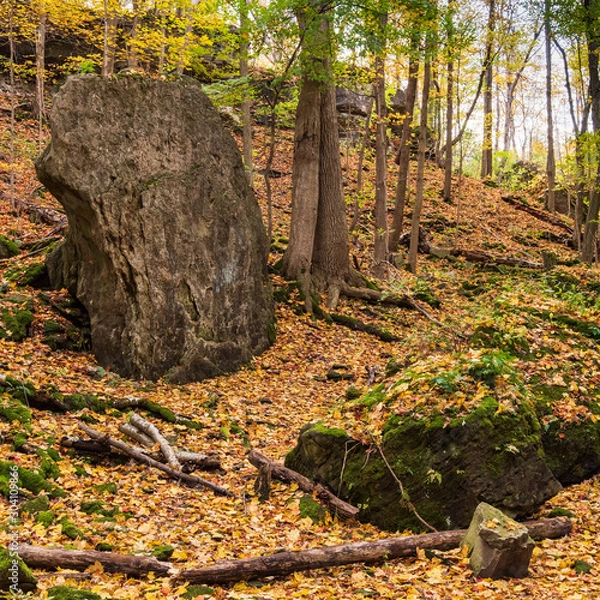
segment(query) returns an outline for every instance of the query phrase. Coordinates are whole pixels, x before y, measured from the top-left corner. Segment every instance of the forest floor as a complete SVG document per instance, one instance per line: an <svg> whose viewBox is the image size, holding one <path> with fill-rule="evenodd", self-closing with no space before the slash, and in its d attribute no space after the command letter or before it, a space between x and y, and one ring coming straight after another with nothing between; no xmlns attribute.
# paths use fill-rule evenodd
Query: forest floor
<svg viewBox="0 0 600 600"><path fill-rule="evenodd" d="M433 410L466 410L477 401L477 390L465 388L449 393L407 385L392 405L378 405L367 411L345 398L349 384L367 392L367 367L378 369L376 384L386 382L386 365L393 361L425 374L449 371L462 359L483 352L472 334L487 327L531 391L542 385L559 391L554 400L554 418L566 421L588 415L600 389L600 356L597 338L583 335L552 317L558 313L589 324L600 323L600 272L575 262L576 253L560 242L566 231L515 208L501 199L502 191L464 177L454 205L441 201L442 170L428 166L423 225L433 236L434 244L540 261L542 250L551 251L566 263L548 271L469 263L462 259L419 255L418 275L390 267L383 289L420 297L435 321L418 312L342 299L338 310L389 331L400 341L390 342L300 313L295 296L276 295L277 339L271 348L236 373L189 385L127 380L99 367L90 353L53 350L43 342L46 322L58 317L38 291L8 278L44 256L23 254L1 261L3 295L18 293L32 300L34 318L29 335L20 341L0 340L0 373L43 387L51 383L62 393L94 394L106 398L144 397L199 422L200 429L153 420L179 449L217 453L225 472L203 475L237 495L232 499L180 485L143 466L93 461L63 452L57 442L64 436L80 434L76 421L86 414L96 428L120 438L117 428L124 415L83 412L62 414L33 409L29 441L60 450L56 483L68 496L51 501L57 520L47 526L24 514L19 532L22 543L92 550L102 541L122 553L150 553L159 546L171 545L177 569L208 565L218 560L268 555L283 549L300 549L390 537L389 533L364 524L329 519L317 524L300 513L298 488L274 481L271 499L261 504L252 489L257 471L245 459L251 447L279 462L294 446L301 427L316 420L344 429L360 439L378 435L389 414ZM534 516L544 517L556 506L573 512L573 532L568 538L538 542L532 559L529 577L519 580L474 579L460 550L445 553L443 558L419 556L373 566L355 565L205 589L207 598L250 599L291 598L498 599L519 598L585 600L600 597L600 480L599 476L561 491ZM68 583L116 600L190 597L185 587L171 588L167 579L106 574L95 565L76 583L61 573L40 574L38 598L45 598L48 587ZM273 180L273 265L287 242L291 200L291 132L282 131L274 166L283 176ZM56 208L51 196L40 191L32 165L37 151L35 122L18 120L16 197ZM0 145L0 234L26 242L44 238L53 228L11 211L7 169L8 136L4 134ZM366 276L371 268L373 161L366 161L361 218L350 247L355 262ZM13 424L0 420L0 456L27 468L39 468L40 456L16 452L11 444ZM356 184L356 151L343 148L347 199L351 204ZM110 519L82 511L82 503L97 500L116 512ZM334 365L342 365L354 380L331 381L325 377ZM66 518L82 531L82 538L67 538L59 519ZM254 188L266 218L264 182L258 175ZM575 569L576 561L586 561L592 571L580 574ZM263 132L257 131L258 163L262 162ZM394 191L395 167L390 159L390 198ZM0 111L0 131L8 131L7 114ZM286 282L273 275L274 291L282 291ZM0 528L0 543L8 543L9 530ZM117 486L102 492L103 483Z"/></svg>

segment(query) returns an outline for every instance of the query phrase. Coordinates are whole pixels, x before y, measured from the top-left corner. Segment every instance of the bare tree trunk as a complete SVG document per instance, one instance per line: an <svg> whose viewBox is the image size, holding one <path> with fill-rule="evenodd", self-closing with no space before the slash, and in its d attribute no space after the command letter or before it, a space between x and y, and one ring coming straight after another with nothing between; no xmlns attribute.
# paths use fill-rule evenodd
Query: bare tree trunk
<svg viewBox="0 0 600 600"><path fill-rule="evenodd" d="M591 109L594 134L600 134L600 81L599 66L600 34L596 20L592 14L593 0L584 0L584 7L586 11L587 23L586 29L588 51L589 95L591 101ZM598 228L598 219L600 207L600 163L599 161L592 191L591 191L588 211L583 238L582 253L582 261L591 263L595 260ZM600 151L600 144L597 140L597 150Z"/></svg>
<svg viewBox="0 0 600 600"><path fill-rule="evenodd" d="M374 270L375 275L380 278L385 275L385 264L388 259L387 191L387 108L385 98L385 40L388 14L384 13L380 17L379 23L380 49L375 58L375 82L373 87L376 109L376 190L375 195Z"/></svg>
<svg viewBox="0 0 600 600"><path fill-rule="evenodd" d="M15 59L14 32L14 8L11 2L9 10L8 36L9 40L9 69L10 91L10 162L9 189L11 208L13 212L17 210L15 192L15 166L16 160L15 143L16 133L15 110L15 71L14 67Z"/></svg>
<svg viewBox="0 0 600 600"><path fill-rule="evenodd" d="M416 274L419 239L420 217L423 204L425 157L427 145L427 131L428 105L430 82L430 64L427 58L424 67L423 92L422 90L419 145L415 199L415 204L413 210L409 251L408 258L408 266L410 271L414 274Z"/></svg>
<svg viewBox="0 0 600 600"><path fill-rule="evenodd" d="M491 177L493 173L493 110L493 63L492 59L493 53L493 41L495 26L495 0L490 0L489 5L488 27L486 47L485 70L484 97L484 112L483 135L481 174L482 179Z"/></svg>
<svg viewBox="0 0 600 600"><path fill-rule="evenodd" d="M546 96L547 118L547 161L546 165L547 183L547 207L550 212L555 213L555 189L556 167L554 149L554 127L552 103L552 63L551 50L550 7L550 0L545 0L545 13L544 20L545 42L546 68Z"/></svg>
<svg viewBox="0 0 600 600"><path fill-rule="evenodd" d="M115 41L114 39L116 35L116 17L111 15L108 4L108 0L103 0L103 8L104 12L103 16L104 22L103 51L103 57L102 76L107 77L113 74L114 70L115 54Z"/></svg>
<svg viewBox="0 0 600 600"><path fill-rule="evenodd" d="M45 117L45 108L44 99L45 93L44 89L45 79L45 51L47 14L42 11L39 16L38 25L36 31L36 91L35 114L38 121L38 140L39 150L41 153L43 142L43 121Z"/></svg>
<svg viewBox="0 0 600 600"><path fill-rule="evenodd" d="M446 136L445 149L444 172L444 179L443 198L445 202L452 202L452 175L453 153L452 141L453 135L453 95L454 73L454 63L451 54L448 55L447 73L446 106ZM449 21L447 31L447 38L448 52L452 53L453 35L454 31L453 18L453 10L454 0L448 0Z"/></svg>
<svg viewBox="0 0 600 600"><path fill-rule="evenodd" d="M400 145L396 159L399 167L393 221L389 241L389 249L393 252L397 251L399 240L402 233L407 193L409 168L410 168L410 155L411 133L417 89L419 62L417 58L411 57L409 64L409 75L406 96L406 112L404 120ZM418 42L412 44L415 52Z"/></svg>
<svg viewBox="0 0 600 600"><path fill-rule="evenodd" d="M321 291L328 290L330 304L335 306L342 283L349 275L348 232L342 186L342 173L339 149L339 140L331 57L330 5L323 0L311 14L315 15L311 22L307 22L307 12L300 8L297 14L298 21L304 36L304 66L302 88L297 109L292 191L292 216L289 245L284 258L284 271L286 276L300 280L309 299L310 285Z"/></svg>
<svg viewBox="0 0 600 600"><path fill-rule="evenodd" d="M134 69L138 67L138 61L136 44L137 30L139 23L139 0L132 0L133 18L129 34L128 51L127 55L128 67Z"/></svg>
<svg viewBox="0 0 600 600"><path fill-rule="evenodd" d="M292 214L289 243L284 258L284 270L288 278L302 280L310 276L319 203L319 172L321 136L320 86L318 82L305 77L303 81L296 113L294 151L292 181Z"/></svg>
<svg viewBox="0 0 600 600"><path fill-rule="evenodd" d="M250 104L249 98L245 97L241 105L243 128L243 148L244 164L249 183L252 187L253 181L253 162L252 139L252 128ZM248 0L240 0L239 4L240 18L240 77L247 78L249 74L248 54L249 50L248 31L249 22L248 9Z"/></svg>

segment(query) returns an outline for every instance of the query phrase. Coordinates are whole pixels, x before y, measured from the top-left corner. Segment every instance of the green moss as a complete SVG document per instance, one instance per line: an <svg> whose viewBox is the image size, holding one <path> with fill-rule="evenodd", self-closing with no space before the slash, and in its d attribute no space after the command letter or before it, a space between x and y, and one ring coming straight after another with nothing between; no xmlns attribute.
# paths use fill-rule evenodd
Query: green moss
<svg viewBox="0 0 600 600"><path fill-rule="evenodd" d="M164 407L149 400L144 400L143 404L143 408L152 414L158 417L167 422L176 423L178 420L174 412Z"/></svg>
<svg viewBox="0 0 600 600"><path fill-rule="evenodd" d="M117 484L113 482L103 484L95 485L94 488L98 493L101 493L116 494L118 490L117 485Z"/></svg>
<svg viewBox="0 0 600 600"><path fill-rule="evenodd" d="M161 561L168 561L171 557L175 549L170 545L162 545L156 547L152 550L151 555Z"/></svg>
<svg viewBox="0 0 600 600"><path fill-rule="evenodd" d="M81 511L89 515L98 514L107 517L113 517L117 514L120 513L120 509L118 507L114 507L111 509L106 509L104 505L101 501L83 501L80 506Z"/></svg>
<svg viewBox="0 0 600 600"><path fill-rule="evenodd" d="M44 262L34 263L28 266L17 280L17 284L21 286L32 286L37 287L47 279L47 268Z"/></svg>
<svg viewBox="0 0 600 600"><path fill-rule="evenodd" d="M12 445L13 449L17 451L21 449L24 445L28 443L28 435L23 432L17 432L13 437L13 441Z"/></svg>
<svg viewBox="0 0 600 600"><path fill-rule="evenodd" d="M45 494L41 494L37 497L27 501L21 505L20 510L21 513L26 513L34 515L40 512L46 511L49 509L50 503L48 498Z"/></svg>
<svg viewBox="0 0 600 600"><path fill-rule="evenodd" d="M21 252L18 246L15 242L4 235L0 235L0 258L7 258L11 257L16 256Z"/></svg>
<svg viewBox="0 0 600 600"><path fill-rule="evenodd" d="M556 507L549 512L548 515L549 518L562 517L566 517L573 518L577 515L571 511L560 507Z"/></svg>
<svg viewBox="0 0 600 600"><path fill-rule="evenodd" d="M35 517L35 521L42 524L47 528L54 522L56 516L53 511L48 510L44 511L38 513Z"/></svg>
<svg viewBox="0 0 600 600"><path fill-rule="evenodd" d="M69 539L73 540L80 539L85 539L85 534L77 527L71 522L64 518L61 522L61 530L62 534L66 535Z"/></svg>
<svg viewBox="0 0 600 600"><path fill-rule="evenodd" d="M19 401L11 398L7 399L2 401L0 405L0 418L9 422L17 422L24 426L29 431L32 415L31 410Z"/></svg>
<svg viewBox="0 0 600 600"><path fill-rule="evenodd" d="M215 594L217 590L211 587L204 585L190 585L187 589L181 596L187 600L192 600L201 596L211 596Z"/></svg>
<svg viewBox="0 0 600 600"><path fill-rule="evenodd" d="M310 425L308 428L315 432L323 435L341 438L345 438L349 436L346 431L340 428L329 428L325 426L320 422Z"/></svg>
<svg viewBox="0 0 600 600"><path fill-rule="evenodd" d="M20 381L8 376L4 382L0 384L0 392L4 392L6 393L15 399L28 404L30 400L35 399L36 391L32 383Z"/></svg>
<svg viewBox="0 0 600 600"><path fill-rule="evenodd" d="M29 335L31 323L32 325L34 318L32 311L20 309L13 310L6 308L2 308L2 319L5 328L10 334L9 338L13 341L20 341Z"/></svg>
<svg viewBox="0 0 600 600"><path fill-rule="evenodd" d="M56 586L48 589L48 598L55 600L103 600L103 598L99 595L90 591L63 585L64 586Z"/></svg>
<svg viewBox="0 0 600 600"><path fill-rule="evenodd" d="M303 518L309 517L314 523L321 523L324 521L327 510L320 504L309 494L305 494L300 498L299 507L300 516Z"/></svg>
<svg viewBox="0 0 600 600"><path fill-rule="evenodd" d="M267 326L267 336L270 343L271 344L272 344L276 341L277 331L276 327L276 323L273 319Z"/></svg>
<svg viewBox="0 0 600 600"><path fill-rule="evenodd" d="M371 408L381 402L385 402L386 398L387 398L385 389L386 389L385 383L381 383L376 386L356 401L368 408Z"/></svg>
<svg viewBox="0 0 600 600"><path fill-rule="evenodd" d="M347 389L345 395L346 399L349 401L355 400L359 398L363 395L363 391L359 388L351 385Z"/></svg>
<svg viewBox="0 0 600 600"><path fill-rule="evenodd" d="M25 489L36 495L43 491L47 493L50 498L61 497L65 497L66 493L56 486L48 482L39 474L25 468L17 466L18 478L18 484L21 490ZM9 487L9 481L14 464L9 462L0 461L0 493L8 497Z"/></svg>
<svg viewBox="0 0 600 600"><path fill-rule="evenodd" d="M111 544L104 542L100 542L96 544L95 549L96 551L105 552L112 552L114 548Z"/></svg>
<svg viewBox="0 0 600 600"><path fill-rule="evenodd" d="M590 564L585 561L579 559L574 562L572 567L574 571L578 574L587 574L591 572L593 568Z"/></svg>
<svg viewBox="0 0 600 600"><path fill-rule="evenodd" d="M20 592L28 592L34 590L37 585L37 581L32 572L18 555L4 548L0 548L0 590L10 590L12 585L16 584ZM13 569L16 563L17 568Z"/></svg>

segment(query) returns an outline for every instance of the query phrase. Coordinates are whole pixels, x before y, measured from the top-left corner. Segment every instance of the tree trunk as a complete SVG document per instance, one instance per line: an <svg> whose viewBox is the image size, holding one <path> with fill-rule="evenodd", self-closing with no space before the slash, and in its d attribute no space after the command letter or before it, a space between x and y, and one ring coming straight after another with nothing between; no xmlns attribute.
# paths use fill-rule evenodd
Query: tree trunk
<svg viewBox="0 0 600 600"><path fill-rule="evenodd" d="M43 141L43 121L45 117L44 93L45 81L45 54L47 14L42 11L39 16L38 25L36 31L36 91L35 116L38 121L38 138L39 150L41 153Z"/></svg>
<svg viewBox="0 0 600 600"><path fill-rule="evenodd" d="M411 135L418 80L419 60L411 55L409 66L409 75L406 96L406 113L404 119L401 139L397 157L397 162L399 166L393 221L389 241L389 249L393 252L397 251L399 240L402 234L407 193L410 158Z"/></svg>
<svg viewBox="0 0 600 600"><path fill-rule="evenodd" d="M547 208L551 213L555 213L555 187L556 169L554 149L554 127L552 103L552 69L551 46L550 9L550 0L545 0L545 13L544 20L545 42L546 68L546 97L547 119L547 161L546 165L547 183Z"/></svg>
<svg viewBox="0 0 600 600"><path fill-rule="evenodd" d="M245 97L241 104L243 128L243 149L244 163L249 184L253 186L253 163L252 140L252 129L250 105L250 101ZM240 0L239 6L240 16L240 77L247 78L249 74L248 54L249 50L249 37L248 28L249 24L248 7L248 0ZM271 237L269 231L269 239Z"/></svg>
<svg viewBox="0 0 600 600"><path fill-rule="evenodd" d="M453 13L454 0L448 0L449 21L447 28L447 41L448 51L447 78L446 101L446 136L445 149L444 172L444 179L443 198L445 202L452 202L452 175L453 153L452 141L453 135L453 103L454 63L451 55L453 42L454 27L452 19Z"/></svg>
<svg viewBox="0 0 600 600"><path fill-rule="evenodd" d="M600 36L594 15L592 15L594 4L593 0L584 0L583 4L586 11L587 23L586 30L588 51L589 95L591 102L592 121L594 134L600 134L600 81L599 66ZM592 263L595 258L597 241L598 221L600 206L600 162L599 162L590 196L590 200L583 238L582 251L582 261ZM597 148L600 152L600 143L596 139Z"/></svg>
<svg viewBox="0 0 600 600"><path fill-rule="evenodd" d="M428 58L425 62L421 106L419 145L416 183L415 202L413 210L409 251L408 258L408 266L410 271L414 274L416 273L418 248L419 244L419 235L420 217L423 204L425 159L427 140L427 131L428 105L430 82L430 64Z"/></svg>
<svg viewBox="0 0 600 600"><path fill-rule="evenodd" d="M386 46L385 39L388 15L385 13L380 16L378 34L380 38L379 51L375 58L375 82L373 87L376 109L376 172L374 254L374 274L381 279L385 274L385 265L388 259L388 237L387 210L387 107L385 97L385 50Z"/></svg>
<svg viewBox="0 0 600 600"><path fill-rule="evenodd" d="M330 5L321 1L313 12L298 9L297 18L304 35L302 88L296 114L295 146L292 179L292 217L290 229L290 241L284 259L284 271L287 277L300 280L307 297L312 286L321 291L331 290L331 299L335 305L341 284L349 275L349 256L346 211L343 195L337 117L331 57Z"/></svg>
<svg viewBox="0 0 600 600"><path fill-rule="evenodd" d="M15 190L16 158L15 146L16 132L15 105L15 49L14 26L14 8L11 2L9 10L8 37L9 45L9 62L10 98L10 151L9 155L10 159L9 190L11 208L13 212L17 209Z"/></svg>
<svg viewBox="0 0 600 600"><path fill-rule="evenodd" d="M492 130L493 118L493 41L495 25L495 0L490 0L489 5L488 28L487 34L485 64L484 102L483 137L481 173L482 180L491 177L493 173L493 143L492 138L493 134Z"/></svg>
<svg viewBox="0 0 600 600"><path fill-rule="evenodd" d="M139 22L139 0L132 0L133 17L132 24L129 33L129 38L127 46L128 51L127 54L128 67L134 69L138 67L137 49L136 46L137 29Z"/></svg>

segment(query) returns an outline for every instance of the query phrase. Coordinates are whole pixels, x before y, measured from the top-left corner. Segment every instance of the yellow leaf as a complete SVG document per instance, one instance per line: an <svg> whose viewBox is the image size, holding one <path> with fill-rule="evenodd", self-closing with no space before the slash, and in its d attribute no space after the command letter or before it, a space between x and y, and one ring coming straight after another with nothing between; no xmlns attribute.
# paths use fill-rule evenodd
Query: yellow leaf
<svg viewBox="0 0 600 600"><path fill-rule="evenodd" d="M187 560L188 556L185 550L180 549L176 549L173 553L171 557L172 559L179 560Z"/></svg>

